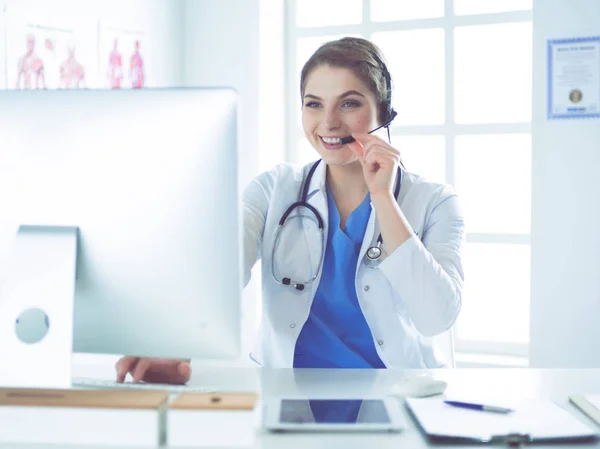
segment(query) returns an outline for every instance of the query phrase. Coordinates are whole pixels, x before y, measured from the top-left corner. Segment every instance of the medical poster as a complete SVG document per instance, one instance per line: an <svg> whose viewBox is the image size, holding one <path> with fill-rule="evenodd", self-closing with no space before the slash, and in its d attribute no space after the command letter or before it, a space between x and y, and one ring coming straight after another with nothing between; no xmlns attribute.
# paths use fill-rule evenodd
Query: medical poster
<svg viewBox="0 0 600 449"><path fill-rule="evenodd" d="M5 5L0 4L0 90L6 89L6 56L5 51L6 47L5 38L6 34L5 21Z"/></svg>
<svg viewBox="0 0 600 449"><path fill-rule="evenodd" d="M548 119L575 118L600 118L600 36L594 37L548 40Z"/></svg>
<svg viewBox="0 0 600 449"><path fill-rule="evenodd" d="M97 45L94 20L86 19L51 17L36 18L33 14L22 11L8 9L6 15L6 60L7 88L24 90L35 89L76 89L95 87L97 78L96 51Z"/></svg>
<svg viewBox="0 0 600 449"><path fill-rule="evenodd" d="M147 61L150 50L148 43L148 33L135 27L128 27L118 26L102 23L100 27L100 36L99 55L100 75L103 87L114 89L127 88L142 88L147 86L148 77L147 70L148 65Z"/></svg>

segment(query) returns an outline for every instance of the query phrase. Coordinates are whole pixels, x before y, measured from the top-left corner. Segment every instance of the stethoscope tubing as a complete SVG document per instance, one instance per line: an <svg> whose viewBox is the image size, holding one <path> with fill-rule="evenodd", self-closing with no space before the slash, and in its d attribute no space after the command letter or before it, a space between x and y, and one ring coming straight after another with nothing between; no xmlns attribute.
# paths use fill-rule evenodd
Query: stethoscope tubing
<svg viewBox="0 0 600 449"><path fill-rule="evenodd" d="M300 291L304 290L305 286L313 283L317 278L321 270L323 262L323 250L325 243L324 226L324 222L320 214L314 206L307 203L308 189L315 171L322 159L318 159L311 167L304 182L302 193L300 200L290 205L281 218L275 233L273 246L271 256L271 266L272 276L275 281L281 285L290 285ZM290 216L293 211L300 207L304 207L311 211L316 218L319 230L321 243L321 256L315 274L309 279L305 281L295 280L285 277L280 280L277 277L275 271L275 253L280 234L284 226L289 220L302 217L302 215ZM375 246L371 246L367 251L365 257L365 264L373 269L381 263L382 248L382 236L380 232ZM394 193L394 197L397 201L402 182L402 169L399 165L397 172Z"/></svg>

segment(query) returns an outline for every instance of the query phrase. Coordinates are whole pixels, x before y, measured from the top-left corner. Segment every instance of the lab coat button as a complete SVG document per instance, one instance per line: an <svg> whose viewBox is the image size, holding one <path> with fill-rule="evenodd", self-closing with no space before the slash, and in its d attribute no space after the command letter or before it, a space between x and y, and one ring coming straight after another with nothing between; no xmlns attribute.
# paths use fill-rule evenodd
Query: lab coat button
<svg viewBox="0 0 600 449"><path fill-rule="evenodd" d="M295 326L295 323L291 323L293 324L290 324L290 328L295 328L296 324Z"/></svg>
<svg viewBox="0 0 600 449"><path fill-rule="evenodd" d="M381 346L385 343L384 342L383 340L379 340L378 343L379 346Z"/></svg>
<svg viewBox="0 0 600 449"><path fill-rule="evenodd" d="M370 287L369 285L365 285L364 290L365 291L369 291Z"/></svg>

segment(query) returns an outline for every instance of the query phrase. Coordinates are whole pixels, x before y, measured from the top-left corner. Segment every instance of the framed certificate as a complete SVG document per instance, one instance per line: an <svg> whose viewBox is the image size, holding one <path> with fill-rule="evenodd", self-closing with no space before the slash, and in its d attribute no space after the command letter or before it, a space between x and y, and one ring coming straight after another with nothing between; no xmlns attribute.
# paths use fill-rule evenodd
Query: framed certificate
<svg viewBox="0 0 600 449"><path fill-rule="evenodd" d="M600 36L594 37L549 40L547 45L548 55L548 119L587 118L600 118Z"/></svg>
<svg viewBox="0 0 600 449"><path fill-rule="evenodd" d="M5 23L6 17L5 10L6 6L0 5L0 90L6 89L6 81L5 77L6 73L6 57L5 50L6 46L5 39L6 32Z"/></svg>

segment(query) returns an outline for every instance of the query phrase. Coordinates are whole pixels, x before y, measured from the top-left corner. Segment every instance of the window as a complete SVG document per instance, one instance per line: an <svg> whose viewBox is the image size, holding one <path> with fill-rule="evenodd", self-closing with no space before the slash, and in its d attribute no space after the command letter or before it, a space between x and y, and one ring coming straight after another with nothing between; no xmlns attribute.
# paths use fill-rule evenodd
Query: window
<svg viewBox="0 0 600 449"><path fill-rule="evenodd" d="M532 0L292 0L287 3L286 52L288 106L286 120L287 159L302 164L317 158L315 152L304 138L301 126L301 105L299 93L299 74L304 63L320 43L346 35L361 36L372 40L384 51L394 83L393 102L398 115L391 129L393 143L402 153L407 169L423 175L434 181L449 183L455 187L460 196L467 220L467 239L464 256L466 278L462 312L454 329L456 352L527 356L529 334L530 230L531 200L531 134Z"/></svg>

